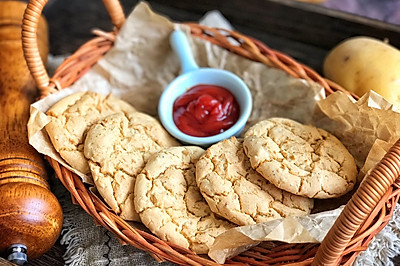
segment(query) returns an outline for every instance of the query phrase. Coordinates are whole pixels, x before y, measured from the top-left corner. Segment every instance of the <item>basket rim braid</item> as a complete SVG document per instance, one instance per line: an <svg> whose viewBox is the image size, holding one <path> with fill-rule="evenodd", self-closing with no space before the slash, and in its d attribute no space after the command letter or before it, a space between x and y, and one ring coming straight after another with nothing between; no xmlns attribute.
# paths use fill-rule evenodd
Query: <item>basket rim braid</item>
<svg viewBox="0 0 400 266"><path fill-rule="evenodd" d="M321 244L294 244L276 243L271 247L263 243L229 260L225 264L268 265L276 264L295 265L351 265L359 253L366 249L373 237L384 228L391 218L400 196L400 140L398 140L384 157L366 177L346 206ZM107 33L99 31L94 32L99 36L84 44L58 67L53 77L49 78L39 54L36 35L39 19L47 0L31 0L28 4L24 16L22 28L22 40L25 59L42 97L71 85L90 69L112 46L119 28L124 24L125 16L118 0L103 0L115 28L114 32ZM92 216L97 225L101 225L116 235L121 243L131 245L146 251L159 262L167 260L178 264L191 265L217 265L214 261L197 255L192 251L162 240L151 234L134 228L114 213L95 195L83 183L80 177L70 171L51 158L47 158L56 175L71 194L74 203L79 205ZM313 70L282 53L274 50L257 40L234 31L206 27L195 23L187 23L191 30L192 35L209 41L244 57L282 70L294 77L317 82L323 86L327 94L340 90L356 99L358 98L333 82L322 77ZM239 45L234 45L228 40L233 38Z"/></svg>

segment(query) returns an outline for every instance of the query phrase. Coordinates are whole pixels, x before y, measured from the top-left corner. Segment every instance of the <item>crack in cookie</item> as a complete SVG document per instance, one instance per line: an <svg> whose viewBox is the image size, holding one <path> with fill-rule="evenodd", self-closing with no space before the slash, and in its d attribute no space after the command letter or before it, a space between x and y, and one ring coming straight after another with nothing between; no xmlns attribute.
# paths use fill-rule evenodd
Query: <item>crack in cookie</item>
<svg viewBox="0 0 400 266"><path fill-rule="evenodd" d="M150 158L142 172L137 177L134 195L134 199L135 207L140 216L142 223L160 238L189 249L199 254L206 254L213 243L216 236L235 226L225 220L216 217L212 212L200 193L197 186L195 178L195 165L198 159L205 151L199 147L193 146L183 146L165 149L155 154Z"/></svg>
<svg viewBox="0 0 400 266"><path fill-rule="evenodd" d="M243 146L246 154L249 158L253 168L269 181L278 187L294 194L306 197L315 198L327 198L338 197L350 191L354 186L356 181L357 171L355 160L340 141L335 137L324 130L312 126L304 125L292 120L283 118L272 118L260 122L252 126L245 134Z"/></svg>
<svg viewBox="0 0 400 266"><path fill-rule="evenodd" d="M87 132L87 136L84 145L84 155L88 160L92 176L97 189L108 205L122 218L127 220L140 221L139 215L135 212L133 195L136 177L142 170L149 157L153 154L164 148L178 145L178 142L171 137L162 127L160 123L154 118L139 112L135 112L130 114L117 113L109 116L91 126ZM157 142L153 139L157 138Z"/></svg>
<svg viewBox="0 0 400 266"><path fill-rule="evenodd" d="M279 189L270 183L253 169L243 149L243 140L233 137L211 146L199 160L196 165L196 180L201 193L208 203L212 211L239 225L245 225L258 223L289 216L296 216L309 214L313 206L313 200L293 195Z"/></svg>
<svg viewBox="0 0 400 266"><path fill-rule="evenodd" d="M89 165L83 154L83 150L79 148L83 145L86 133L90 126L109 115L120 112L125 113L130 113L135 112L135 108L110 94L107 96L97 93L88 91L86 92L78 92L70 95L64 98L55 104L47 111L47 115L51 117L51 121L45 126L47 132L54 147L63 159L73 168L86 175L90 174Z"/></svg>

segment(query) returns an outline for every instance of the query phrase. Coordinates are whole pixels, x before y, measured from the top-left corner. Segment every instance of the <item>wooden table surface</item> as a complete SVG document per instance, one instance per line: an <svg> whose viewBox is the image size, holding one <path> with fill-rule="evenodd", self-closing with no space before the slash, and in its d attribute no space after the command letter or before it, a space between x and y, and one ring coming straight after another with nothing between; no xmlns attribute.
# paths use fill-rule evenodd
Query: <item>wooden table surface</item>
<svg viewBox="0 0 400 266"><path fill-rule="evenodd" d="M272 48L282 51L316 70L320 71L323 60L328 50L340 41L353 35L367 35L382 38L389 38L390 42L400 48L400 30L398 26L335 11L320 6L297 2L290 0L199 0L195 1L177 0L172 1L162 0L150 0L148 2L154 10L168 16L175 21L198 21L207 11L217 9L231 22L235 29L245 34L256 38L262 41ZM49 23L50 35L50 52L55 55L72 53L82 44L92 38L91 29L98 28L105 30L112 30L112 25L101 0L50 0L45 8L44 13ZM28 265L44 266L49 265L53 266L64 265L62 257L66 248L57 243L50 251L38 259L30 261ZM122 5L127 15L138 1L122 0ZM0 265L6 265L0 259Z"/></svg>

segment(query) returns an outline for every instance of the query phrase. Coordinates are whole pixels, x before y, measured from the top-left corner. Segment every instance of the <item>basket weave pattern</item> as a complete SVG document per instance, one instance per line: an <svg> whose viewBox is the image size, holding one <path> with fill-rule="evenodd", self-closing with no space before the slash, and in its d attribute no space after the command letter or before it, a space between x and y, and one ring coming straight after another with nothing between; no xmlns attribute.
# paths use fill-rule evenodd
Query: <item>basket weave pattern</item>
<svg viewBox="0 0 400 266"><path fill-rule="evenodd" d="M395 182L400 174L400 141L398 141L369 175L365 179L349 202L321 245L309 244L264 243L229 260L226 264L243 263L253 265L272 265L276 264L295 265L350 265L361 251L365 250L372 239L391 219L395 206L399 199L400 191L399 181ZM43 8L48 0L36 0L29 3L23 20L23 46L26 60L29 68L43 97L58 90L70 86L89 70L112 46L115 39L116 33L123 23L125 18L119 2L115 0L103 0L116 28L115 32L107 33L96 31L97 37L86 43L58 67L53 77L49 78L39 55L36 40L36 34L37 24ZM58 177L71 194L75 203L80 205L86 212L92 216L95 222L113 232L123 244L129 244L146 251L158 261L168 260L177 264L194 265L217 265L213 261L197 255L191 251L160 239L153 235L134 228L110 210L103 201L93 194L77 175L69 171L53 159L47 158ZM323 86L327 94L339 91L352 95L337 84L323 78L319 74L284 54L269 48L261 42L236 32L220 29L209 28L196 24L187 24L191 29L192 35L209 41L244 57L282 70L294 77L316 82ZM229 40L235 40L236 45L232 44Z"/></svg>

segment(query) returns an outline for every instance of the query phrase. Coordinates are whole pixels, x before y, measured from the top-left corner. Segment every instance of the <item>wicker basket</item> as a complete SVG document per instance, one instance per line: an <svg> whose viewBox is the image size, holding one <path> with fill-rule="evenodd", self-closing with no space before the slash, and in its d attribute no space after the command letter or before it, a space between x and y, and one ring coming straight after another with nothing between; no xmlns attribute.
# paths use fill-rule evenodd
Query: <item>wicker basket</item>
<svg viewBox="0 0 400 266"><path fill-rule="evenodd" d="M398 141L375 168L366 178L348 203L321 245L309 244L264 243L229 260L226 264L241 263L252 265L272 265L276 264L295 265L350 265L361 251L365 250L372 239L388 223L391 218L400 193L398 177L400 173L400 141ZM48 158L57 176L72 195L74 202L80 205L87 213L91 215L96 223L106 228L117 236L122 243L132 245L149 253L158 261L168 260L177 264L194 265L217 265L211 260L197 255L191 251L162 240L151 234L134 228L108 209L103 201L90 192L79 177L62 166L55 160ZM23 22L22 40L26 60L29 68L43 97L72 84L85 73L112 47L117 32L107 33L98 32L98 37L86 43L60 65L51 79L50 79L40 58L37 43L36 32L40 15L47 0L31 0L27 7ZM195 24L188 24L193 35L207 40L242 56L280 69L295 77L314 81L322 85L328 94L338 90L345 92L341 87L319 76L316 72L281 53L270 49L259 41L235 32L208 28ZM125 18L120 3L116 0L103 0L117 31L124 22ZM233 46L227 39L232 38L237 40L240 46Z"/></svg>

